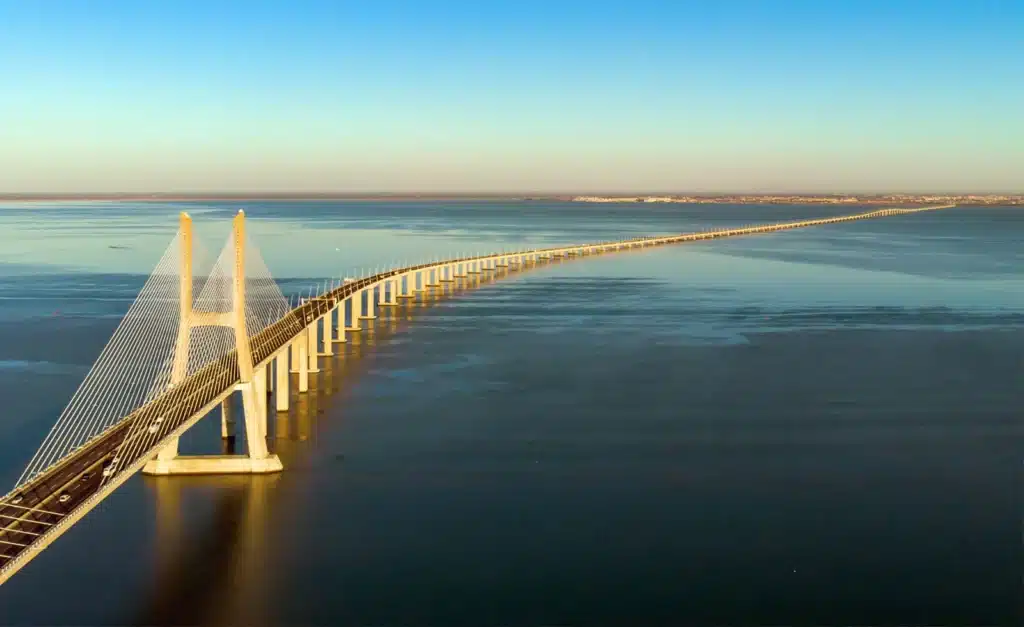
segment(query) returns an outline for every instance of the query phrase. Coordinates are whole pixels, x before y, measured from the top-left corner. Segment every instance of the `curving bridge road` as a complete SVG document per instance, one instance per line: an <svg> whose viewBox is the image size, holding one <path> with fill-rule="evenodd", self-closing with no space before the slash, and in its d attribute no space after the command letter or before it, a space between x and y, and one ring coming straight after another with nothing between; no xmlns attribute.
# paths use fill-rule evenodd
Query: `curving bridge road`
<svg viewBox="0 0 1024 627"><path fill-rule="evenodd" d="M192 426L234 391L240 380L237 353L233 350L136 410L86 444L0 500L0 585L158 454L161 448ZM373 317L373 291L380 290L381 304L391 304L398 293L404 296L456 278L509 266L519 269L563 257L585 256L638 248L771 232L913 213L951 207L952 205L911 209L885 209L838 217L770 224L659 237L643 237L611 242L542 249L455 259L392 270L347 283L308 300L250 339L253 367L261 368L288 351L296 342L303 344L306 332L348 300L352 299L353 318L362 313L361 294L367 292L367 317ZM392 301L384 302L384 293L390 293Z"/></svg>

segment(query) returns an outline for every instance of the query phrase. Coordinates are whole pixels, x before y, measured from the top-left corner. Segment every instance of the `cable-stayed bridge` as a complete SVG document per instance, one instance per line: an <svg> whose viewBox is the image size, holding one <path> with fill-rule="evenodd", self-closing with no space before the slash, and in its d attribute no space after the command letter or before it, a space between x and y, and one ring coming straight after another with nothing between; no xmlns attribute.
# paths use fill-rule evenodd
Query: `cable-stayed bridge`
<svg viewBox="0 0 1024 627"><path fill-rule="evenodd" d="M384 271L367 277L335 281L294 306L284 296L245 231L245 214L238 212L231 233L210 270L202 272L196 269L191 219L182 213L178 232L105 348L24 470L13 490L0 499L0 580L2 584L135 473L156 474L269 473L283 470L280 459L267 448L268 400L272 397L275 411L287 411L293 384L299 393L308 392L310 374L318 371L319 357L332 354L334 344L346 341L346 334L361 331L360 321L375 318L376 307L386 308L426 290L480 274L521 271L556 260L655 246L755 234L930 211L953 205L907 209L885 209L831 218L788 222L450 259ZM220 405L223 437L234 431L231 399L237 391L241 395L246 452L240 455L179 456L179 436Z"/></svg>

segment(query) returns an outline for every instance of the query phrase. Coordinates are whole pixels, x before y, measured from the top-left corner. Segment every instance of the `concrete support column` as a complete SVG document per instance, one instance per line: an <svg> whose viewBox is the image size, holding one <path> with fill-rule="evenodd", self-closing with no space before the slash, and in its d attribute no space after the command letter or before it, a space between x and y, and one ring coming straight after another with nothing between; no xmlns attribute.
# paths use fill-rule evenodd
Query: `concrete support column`
<svg viewBox="0 0 1024 627"><path fill-rule="evenodd" d="M259 437L262 438L265 446L265 439L267 435L267 392L268 376L267 367L265 366L254 370L254 377L255 399L257 407L258 415L255 425L259 431Z"/></svg>
<svg viewBox="0 0 1024 627"><path fill-rule="evenodd" d="M305 329L296 337L295 342L298 346L298 357L297 361L298 373L298 392L307 392L309 388L308 356L307 358L308 340L306 336L308 329Z"/></svg>
<svg viewBox="0 0 1024 627"><path fill-rule="evenodd" d="M337 313L336 342L340 343L344 343L347 341L345 333L346 329L346 306L345 308L346 301L341 301L336 309Z"/></svg>
<svg viewBox="0 0 1024 627"><path fill-rule="evenodd" d="M366 312L364 316L361 317L364 319L375 319L376 317L374 309L375 303L374 292L376 288L372 286L365 290L367 294L366 303Z"/></svg>
<svg viewBox="0 0 1024 627"><path fill-rule="evenodd" d="M334 310L330 310L323 316L323 343L324 349L323 354L328 356L333 355L333 342L334 326L333 322Z"/></svg>
<svg viewBox="0 0 1024 627"><path fill-rule="evenodd" d="M360 330L360 322L363 312L363 296L364 290L360 290L356 292L349 298L351 310L349 318L349 325L348 330L355 331Z"/></svg>
<svg viewBox="0 0 1024 627"><path fill-rule="evenodd" d="M290 380L288 365L289 350L279 352L275 360L275 366L274 364L276 379L274 392L277 411L288 411L289 407L289 399L290 393L289 386Z"/></svg>
<svg viewBox="0 0 1024 627"><path fill-rule="evenodd" d="M382 284L381 291L381 300L379 304L382 306L393 306L397 304L399 281L397 278L392 278L387 280Z"/></svg>
<svg viewBox="0 0 1024 627"><path fill-rule="evenodd" d="M319 320L314 320L307 328L307 332L308 346L307 350L308 366L308 372L313 373L319 372L318 364L319 352Z"/></svg>
<svg viewBox="0 0 1024 627"><path fill-rule="evenodd" d="M300 360L299 347L299 343L297 340L293 340L290 344L288 350L290 357L291 368L290 372L295 373L299 373L299 367L298 365Z"/></svg>

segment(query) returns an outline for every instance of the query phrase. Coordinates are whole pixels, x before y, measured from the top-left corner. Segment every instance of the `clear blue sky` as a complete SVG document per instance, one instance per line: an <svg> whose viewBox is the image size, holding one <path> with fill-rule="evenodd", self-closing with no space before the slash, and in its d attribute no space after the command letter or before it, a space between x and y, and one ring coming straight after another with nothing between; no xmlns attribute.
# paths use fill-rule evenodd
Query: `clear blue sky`
<svg viewBox="0 0 1024 627"><path fill-rule="evenodd" d="M632 0L625 2L494 1L206 1L0 0L0 191L207 191L214 190L463 191L688 190L697 191L1024 190L1024 2L1017 0L789 0Z"/></svg>

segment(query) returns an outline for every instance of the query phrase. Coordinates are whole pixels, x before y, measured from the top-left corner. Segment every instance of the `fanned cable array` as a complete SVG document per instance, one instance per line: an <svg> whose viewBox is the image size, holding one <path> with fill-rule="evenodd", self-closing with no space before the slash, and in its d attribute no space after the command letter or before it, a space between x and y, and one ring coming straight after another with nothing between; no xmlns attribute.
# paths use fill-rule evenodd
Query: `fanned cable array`
<svg viewBox="0 0 1024 627"><path fill-rule="evenodd" d="M292 307L265 264L259 250L247 236L245 243L246 306L246 326L249 337L253 338L268 327L280 320L290 312ZM301 330L301 325L295 323L294 334Z"/></svg>
<svg viewBox="0 0 1024 627"><path fill-rule="evenodd" d="M229 236L211 270L196 290L189 328L187 367L182 381L171 381L169 369L161 390L168 390L172 385L181 384L184 388L178 391L191 397L204 399L215 397L237 381L237 348L234 324L234 283L235 253L233 236ZM289 312L289 305L263 261L258 250L249 240L244 243L245 273L245 327L250 341ZM134 421L118 449L114 471L130 464L159 443L177 425L191 417L191 405L187 403L171 403L159 415L159 422Z"/></svg>
<svg viewBox="0 0 1024 627"><path fill-rule="evenodd" d="M133 411L158 396L169 382L179 323L179 291L183 236L179 231L144 284L128 311L19 479L17 485L22 485L109 429Z"/></svg>
<svg viewBox="0 0 1024 627"><path fill-rule="evenodd" d="M180 300L184 238L180 230L161 258L130 309L17 482L19 487L122 422L131 413L154 401L176 385L186 384L199 392L220 385L220 379L237 370L236 338L234 328L234 271L236 260L233 236L228 237L209 273L197 272L203 261L202 249L193 244L192 259L192 303L182 308ZM244 241L245 301L245 328L250 341L286 316L291 308L251 240ZM118 448L118 457L123 463L135 458L168 435L165 429L135 421ZM297 333L298 321L278 326L273 335Z"/></svg>
<svg viewBox="0 0 1024 627"><path fill-rule="evenodd" d="M236 363L234 328L230 326L233 299L233 276L234 260L233 239L229 236L208 275L194 279L192 308L186 308L187 319L179 332L186 336L172 348L171 362L179 361L182 367L176 376L171 367L162 372L163 378L156 386L161 391L166 391L175 386L183 386L185 393L194 393L219 382L225 372L234 372ZM186 410L187 404L169 403L160 414L160 424L138 420L131 423L128 432L118 447L111 476L166 437L170 428L189 416L177 415ZM175 354L182 349L182 355ZM208 324L215 321L219 324Z"/></svg>

